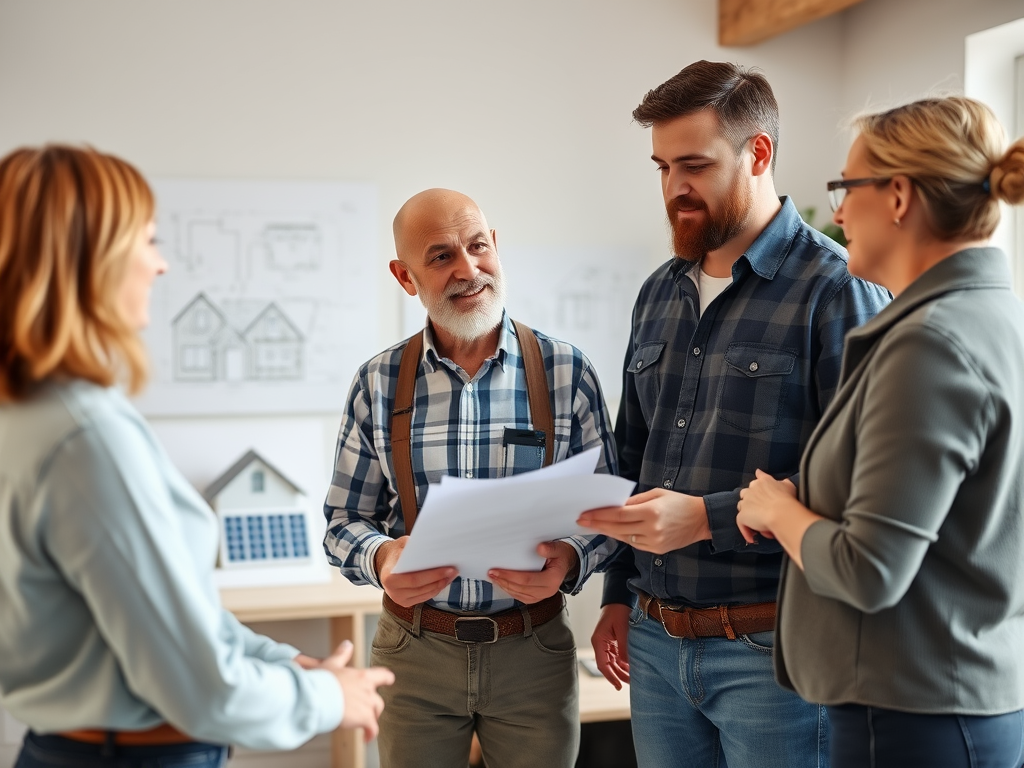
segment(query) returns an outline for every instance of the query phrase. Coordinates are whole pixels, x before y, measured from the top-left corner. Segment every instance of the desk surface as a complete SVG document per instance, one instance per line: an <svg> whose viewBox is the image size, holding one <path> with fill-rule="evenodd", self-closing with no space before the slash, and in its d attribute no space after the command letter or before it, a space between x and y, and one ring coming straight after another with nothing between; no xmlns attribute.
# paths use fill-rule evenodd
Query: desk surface
<svg viewBox="0 0 1024 768"><path fill-rule="evenodd" d="M629 685L623 685L622 690L616 690L603 676L595 677L580 665L578 670L579 686L580 719L582 723L630 719ZM577 653L581 658L594 655L592 650L580 648Z"/></svg>
<svg viewBox="0 0 1024 768"><path fill-rule="evenodd" d="M285 621L314 618L329 618L379 612L381 608L382 592L373 586L355 586L341 576L337 569L332 569L331 581L317 584L268 587L225 588L220 590L222 604L242 622L271 621Z"/></svg>

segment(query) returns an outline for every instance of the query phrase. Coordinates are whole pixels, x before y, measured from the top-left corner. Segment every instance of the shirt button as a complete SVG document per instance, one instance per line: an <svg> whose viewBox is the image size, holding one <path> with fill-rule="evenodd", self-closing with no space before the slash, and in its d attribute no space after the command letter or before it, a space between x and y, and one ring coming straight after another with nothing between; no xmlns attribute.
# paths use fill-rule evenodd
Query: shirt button
<svg viewBox="0 0 1024 768"><path fill-rule="evenodd" d="M677 422L677 427L681 428L685 427L686 423L686 419L679 419Z"/></svg>
<svg viewBox="0 0 1024 768"><path fill-rule="evenodd" d="M701 351L699 347L695 347L693 350L693 355L695 356L699 356Z"/></svg>
<svg viewBox="0 0 1024 768"><path fill-rule="evenodd" d="M755 362L751 362L749 366L748 365L748 370L751 372L756 372L758 369L758 364L755 360Z"/></svg>
<svg viewBox="0 0 1024 768"><path fill-rule="evenodd" d="M643 364L643 362L642 360L638 360L635 365L636 369L640 369Z"/></svg>
<svg viewBox="0 0 1024 768"><path fill-rule="evenodd" d="M465 387L466 392L472 392L473 390L473 385L472 383L468 383Z"/></svg>
<svg viewBox="0 0 1024 768"><path fill-rule="evenodd" d="M671 479L667 479L663 482L663 486L668 489L672 488L673 483Z"/></svg>
<svg viewBox="0 0 1024 768"><path fill-rule="evenodd" d="M466 477L469 478L473 478L473 472L470 471L466 473Z"/></svg>
<svg viewBox="0 0 1024 768"><path fill-rule="evenodd" d="M654 565L659 567L663 565L663 560L660 558L656 558L654 561Z"/></svg>

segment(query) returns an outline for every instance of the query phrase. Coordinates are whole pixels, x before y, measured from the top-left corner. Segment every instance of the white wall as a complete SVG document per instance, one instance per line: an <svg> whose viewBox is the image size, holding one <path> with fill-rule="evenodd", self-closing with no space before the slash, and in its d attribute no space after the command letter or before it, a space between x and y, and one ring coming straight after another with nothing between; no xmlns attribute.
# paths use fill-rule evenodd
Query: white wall
<svg viewBox="0 0 1024 768"><path fill-rule="evenodd" d="M1024 17L1024 0L868 0L846 11L843 30L841 105L845 124L857 112L880 110L926 96L965 92L965 37ZM987 60L974 62L975 82L967 85L967 95L984 100L993 109L1013 139L1023 132L1014 124L1013 57L1024 51L1024 43L1010 44L1007 33L987 37L997 43L998 51L979 52L982 41L975 42L975 52ZM1024 296L1024 213L1004 205L1002 221L992 240L1011 257L1018 294ZM849 136L844 127L835 168L844 166Z"/></svg>
<svg viewBox="0 0 1024 768"><path fill-rule="evenodd" d="M967 35L1024 17L1024 0L867 0L845 12L841 61L841 105L846 117L863 110L877 110L929 95L963 92L965 41ZM847 146L845 141L838 162L841 168Z"/></svg>
<svg viewBox="0 0 1024 768"><path fill-rule="evenodd" d="M804 200L821 197L813 168L829 148L824 113L837 98L839 19L827 20L755 49L721 52L715 44L715 12L712 0L620 0L496 3L448 0L430 3L247 0L155 2L151 0L0 0L0 150L50 139L86 141L129 158L150 175L181 176L342 179L374 182L381 188L379 232L382 262L390 253L390 216L411 193L432 185L450 185L477 197L505 243L645 245L654 263L668 254L646 132L631 124L630 112L646 91L698 57L724 57L765 67L782 101L784 133L779 185ZM386 342L394 333L394 290L381 301L380 319Z"/></svg>

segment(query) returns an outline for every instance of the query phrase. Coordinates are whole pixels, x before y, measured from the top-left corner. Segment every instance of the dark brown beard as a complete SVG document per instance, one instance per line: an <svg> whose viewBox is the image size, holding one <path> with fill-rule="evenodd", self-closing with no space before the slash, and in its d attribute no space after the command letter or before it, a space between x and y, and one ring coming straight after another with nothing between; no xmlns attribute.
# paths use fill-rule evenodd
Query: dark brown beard
<svg viewBox="0 0 1024 768"><path fill-rule="evenodd" d="M673 249L675 257L699 264L710 252L718 249L741 232L749 215L752 195L748 189L740 184L735 184L719 212L712 213L703 200L696 196L680 196L669 201L666 206L669 223L673 234ZM699 222L681 222L675 215L678 210L697 210L704 210L704 220Z"/></svg>

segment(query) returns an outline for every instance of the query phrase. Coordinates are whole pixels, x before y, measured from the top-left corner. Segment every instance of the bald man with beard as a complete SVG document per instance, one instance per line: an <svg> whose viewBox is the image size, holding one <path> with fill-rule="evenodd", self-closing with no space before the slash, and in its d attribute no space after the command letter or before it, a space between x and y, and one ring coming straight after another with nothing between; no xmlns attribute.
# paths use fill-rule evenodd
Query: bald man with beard
<svg viewBox="0 0 1024 768"><path fill-rule="evenodd" d="M386 692L379 739L381 762L387 768L466 766L473 732L478 734L488 768L571 767L580 742L574 645L561 593L577 594L591 573L603 569L618 545L602 536L577 536L538 545L545 566L537 572L491 570L487 581L461 577L453 566L408 573L393 573L429 484L444 477L497 478L532 470L600 445L602 449L597 471L615 473L615 451L598 378L580 350L513 322L504 311L505 285L493 230L474 201L458 192L434 188L413 196L393 220L397 258L390 263L391 272L407 294L420 297L429 319L421 332L372 358L356 374L340 430L334 477L324 507L329 523L324 545L330 561L354 584L371 584L384 590L384 609L373 644L372 662L394 670L397 683Z"/></svg>

